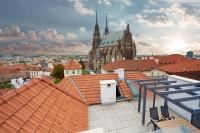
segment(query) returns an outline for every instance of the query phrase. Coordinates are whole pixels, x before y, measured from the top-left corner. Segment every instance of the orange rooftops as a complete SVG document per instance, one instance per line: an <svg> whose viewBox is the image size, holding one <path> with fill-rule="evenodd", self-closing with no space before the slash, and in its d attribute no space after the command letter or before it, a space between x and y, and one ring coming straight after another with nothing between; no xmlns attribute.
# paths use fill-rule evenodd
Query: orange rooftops
<svg viewBox="0 0 200 133"><path fill-rule="evenodd" d="M75 91L70 91L70 93L64 90L63 90L52 84L46 79L34 79L32 82L26 85L21 88L11 92L4 96L0 98L0 132L4 133L5 132L37 132L35 131L44 132L68 132L72 133L80 131L87 130L88 128L88 108L87 104L83 101L81 97L78 97L78 93ZM71 87L70 85L65 87Z"/></svg>
<svg viewBox="0 0 200 133"><path fill-rule="evenodd" d="M66 65L64 65L64 69L67 70L73 70L82 69L82 68L81 64L76 61L77 60L71 59L71 61L70 59Z"/></svg>
<svg viewBox="0 0 200 133"><path fill-rule="evenodd" d="M164 71L168 73L173 73L188 72L193 72L200 71L200 60L188 60L180 62L179 62L175 64L170 65L166 65L158 68L160 70Z"/></svg>
<svg viewBox="0 0 200 133"><path fill-rule="evenodd" d="M114 73L110 74L104 74L86 75L81 75L68 77L73 81L73 84L77 87L81 94L86 100L88 104L96 104L100 103L100 86L99 81L102 80L110 80L115 79L113 80L118 80L118 75ZM126 100L128 100L132 97L129 89L128 88L128 87L124 81L119 81L119 83L118 83ZM133 73L125 73L125 79L137 80L138 79L144 79L148 78L144 75L139 73L135 73L131 72ZM60 87L64 89L65 87L66 86L70 84L68 80L70 79L66 78L60 83Z"/></svg>
<svg viewBox="0 0 200 133"><path fill-rule="evenodd" d="M158 64L154 61L156 60L120 60L104 65L102 68L107 71L113 71L119 68L122 68L126 70L127 71L148 71L154 68L157 68Z"/></svg>
<svg viewBox="0 0 200 133"><path fill-rule="evenodd" d="M154 58L160 60L158 62L160 66L171 64L173 64L183 61L187 60L187 58L182 55L178 54L174 54L170 55L162 56L157 56Z"/></svg>

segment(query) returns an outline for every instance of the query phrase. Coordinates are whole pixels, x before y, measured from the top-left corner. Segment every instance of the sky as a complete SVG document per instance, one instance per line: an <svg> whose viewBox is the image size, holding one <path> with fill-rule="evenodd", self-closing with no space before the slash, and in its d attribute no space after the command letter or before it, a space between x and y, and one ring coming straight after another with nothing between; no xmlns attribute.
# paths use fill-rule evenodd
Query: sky
<svg viewBox="0 0 200 133"><path fill-rule="evenodd" d="M138 55L165 54L172 54L176 53L180 54L184 54L188 51L192 50L196 53L200 53L200 0L1 0L0 9L0 53L33 54L48 54L59 55L82 54L87 54L91 49L91 43L92 35L95 23L95 11L98 10L98 19L100 28L102 34L105 27L105 14L108 13L108 24L110 32L113 32L125 29L127 24L129 24L135 42Z"/></svg>

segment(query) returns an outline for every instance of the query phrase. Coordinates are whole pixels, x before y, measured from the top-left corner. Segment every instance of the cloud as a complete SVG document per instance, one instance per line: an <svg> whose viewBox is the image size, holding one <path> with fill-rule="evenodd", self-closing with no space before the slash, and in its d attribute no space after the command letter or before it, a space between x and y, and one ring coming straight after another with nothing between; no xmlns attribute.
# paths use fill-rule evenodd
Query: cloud
<svg viewBox="0 0 200 133"><path fill-rule="evenodd" d="M87 54L91 48L91 47L87 42L85 43L79 41L78 36L74 33L67 33L66 35L58 33L54 28L49 29L40 31L33 31L21 32L20 28L17 26L10 26L12 27L7 27L0 30L0 51L9 54L13 53L22 54L52 54L56 55L77 54Z"/></svg>
<svg viewBox="0 0 200 133"><path fill-rule="evenodd" d="M69 42L70 41L77 40L78 38L78 36L74 33L67 33L66 38Z"/></svg>
<svg viewBox="0 0 200 133"><path fill-rule="evenodd" d="M109 6L113 5L111 4L115 2L117 2L115 3L120 2L121 8L125 6L129 6L132 5L132 0L118 0L116 1L112 0L114 1L110 0L98 0L97 4L98 3L99 4L103 4Z"/></svg>
<svg viewBox="0 0 200 133"><path fill-rule="evenodd" d="M112 5L112 1L110 0L98 0L98 4L103 4L108 6Z"/></svg>
<svg viewBox="0 0 200 133"><path fill-rule="evenodd" d="M155 27L176 27L184 29L190 27L196 27L200 28L200 20L198 14L200 13L200 9L198 8L193 7L192 9L190 8L183 7L181 4L177 3L172 3L171 6L163 8L156 8L158 9L153 8L149 9L150 8L144 9L143 9L142 13L134 15L133 18L137 20L140 23L144 24L148 26Z"/></svg>
<svg viewBox="0 0 200 133"><path fill-rule="evenodd" d="M174 2L172 3L176 2L177 4L177 2L184 3L199 3L199 0L163 0L161 1L170 2Z"/></svg>
<svg viewBox="0 0 200 133"><path fill-rule="evenodd" d="M80 32L85 32L86 30L86 28L82 26L80 28Z"/></svg>
<svg viewBox="0 0 200 133"><path fill-rule="evenodd" d="M0 29L0 39L2 40L3 39L7 39L5 38L9 37L12 38L10 37L15 38L21 38L25 36L25 33L20 31L20 28L17 26L12 26L10 27L6 27L2 29Z"/></svg>
<svg viewBox="0 0 200 133"><path fill-rule="evenodd" d="M126 20L120 19L119 20L110 22L109 25L109 27L112 29L110 30L114 30L117 31L122 30L126 28L127 24L125 21Z"/></svg>
<svg viewBox="0 0 200 133"><path fill-rule="evenodd" d="M76 1L75 0L74 5L75 10L84 15L94 15L95 12L91 9L89 9L85 7L84 6L82 2L80 1Z"/></svg>
<svg viewBox="0 0 200 133"><path fill-rule="evenodd" d="M156 27L169 27L173 26L173 22L172 21L168 19L169 18L163 15L160 15L148 17L138 14L133 17L133 18L139 22L137 23L141 23L147 26Z"/></svg>
<svg viewBox="0 0 200 133"><path fill-rule="evenodd" d="M121 3L127 6L133 5L132 4L132 0L119 0Z"/></svg>
<svg viewBox="0 0 200 133"><path fill-rule="evenodd" d="M31 40L36 41L38 40L38 35L34 32L36 31L28 31L27 34L27 38Z"/></svg>
<svg viewBox="0 0 200 133"><path fill-rule="evenodd" d="M185 55L187 51L194 51L195 53L199 53L200 51L198 48L199 48L200 42L198 39L197 40L194 40L194 39L190 41L184 40L184 37L178 37L175 35L160 35L160 37L158 38L151 35L141 35L134 37L135 39L137 52L139 55L144 54L149 54L147 55L156 54L175 54L173 53L181 54ZM197 38L198 38L198 36L196 36Z"/></svg>
<svg viewBox="0 0 200 133"><path fill-rule="evenodd" d="M65 40L65 39L64 35L60 34L59 35L55 29L47 29L46 31L42 31L38 33L39 38L42 40L50 42L58 43L62 43L63 44Z"/></svg>

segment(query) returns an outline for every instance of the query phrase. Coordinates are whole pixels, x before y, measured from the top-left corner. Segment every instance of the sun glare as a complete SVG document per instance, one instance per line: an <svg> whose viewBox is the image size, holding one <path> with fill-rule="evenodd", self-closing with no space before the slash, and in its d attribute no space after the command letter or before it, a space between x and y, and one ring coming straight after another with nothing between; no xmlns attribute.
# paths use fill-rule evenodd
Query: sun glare
<svg viewBox="0 0 200 133"><path fill-rule="evenodd" d="M187 43L182 40L178 39L179 40L174 40L171 45L172 45L173 48L178 50L179 49L183 49L187 47Z"/></svg>
<svg viewBox="0 0 200 133"><path fill-rule="evenodd" d="M171 41L167 46L170 53L177 53L175 52L179 53L185 50L186 48L187 50L188 45L184 40L180 39L175 39Z"/></svg>

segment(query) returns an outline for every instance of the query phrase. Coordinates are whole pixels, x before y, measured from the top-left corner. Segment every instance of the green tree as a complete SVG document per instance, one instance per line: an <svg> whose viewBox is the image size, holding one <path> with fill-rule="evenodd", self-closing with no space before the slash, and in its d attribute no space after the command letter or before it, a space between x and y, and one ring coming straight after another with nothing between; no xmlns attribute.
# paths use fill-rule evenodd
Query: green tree
<svg viewBox="0 0 200 133"><path fill-rule="evenodd" d="M82 62L82 58L79 62L81 65L83 70L84 68L85 70L85 65L83 61Z"/></svg>
<svg viewBox="0 0 200 133"><path fill-rule="evenodd" d="M60 80L64 78L64 66L60 64L58 66L57 64L54 68L53 73L53 77L56 79L60 79Z"/></svg>
<svg viewBox="0 0 200 133"><path fill-rule="evenodd" d="M0 89L9 88L14 88L14 86L10 83L0 83Z"/></svg>

